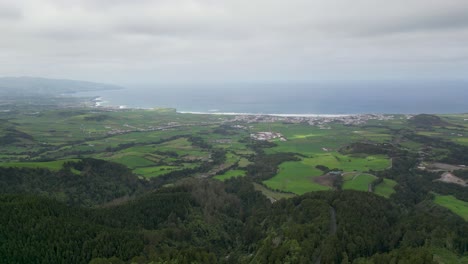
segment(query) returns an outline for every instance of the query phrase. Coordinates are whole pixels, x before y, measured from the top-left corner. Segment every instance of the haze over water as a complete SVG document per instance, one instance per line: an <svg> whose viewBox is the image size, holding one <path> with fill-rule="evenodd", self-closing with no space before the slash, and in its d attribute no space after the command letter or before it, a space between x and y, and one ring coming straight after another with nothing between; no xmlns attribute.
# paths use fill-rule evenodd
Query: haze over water
<svg viewBox="0 0 468 264"><path fill-rule="evenodd" d="M389 82L379 81L354 81L352 82L303 83L268 83L246 84L211 84L207 85L195 84L187 84L153 85L129 87L122 90L104 91L76 94L80 96L101 96L106 105L147 108L160 107L171 107L183 112L221 112L279 114L348 114L371 113L468 113L468 82L455 82L439 81L423 82L393 81Z"/></svg>

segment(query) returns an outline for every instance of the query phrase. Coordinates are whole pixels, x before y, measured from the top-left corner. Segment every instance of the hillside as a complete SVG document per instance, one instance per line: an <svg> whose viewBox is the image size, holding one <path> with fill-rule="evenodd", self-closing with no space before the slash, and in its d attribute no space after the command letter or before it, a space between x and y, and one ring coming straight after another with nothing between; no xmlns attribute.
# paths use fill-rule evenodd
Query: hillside
<svg viewBox="0 0 468 264"><path fill-rule="evenodd" d="M466 263L468 244L468 193L464 186L441 181L442 174L451 173L462 180L467 179L468 151L465 115L435 116L454 125L446 126L432 117L428 127L409 126L405 115L365 115L330 117L294 117L205 115L183 114L162 109L141 109L61 108L33 105L0 112L0 240L0 254L7 263L139 263L358 263ZM267 140L257 140L258 135L281 135Z"/></svg>
<svg viewBox="0 0 468 264"><path fill-rule="evenodd" d="M29 77L2 77L0 80L0 96L35 96L39 95L46 96L56 96L60 94L82 92L90 91L109 90L121 89L121 87L113 85L98 83L82 81L58 79L53 79Z"/></svg>
<svg viewBox="0 0 468 264"><path fill-rule="evenodd" d="M221 183L217 181L186 182L176 187L162 189L121 205L100 209L87 209L67 206L55 201L32 196L0 195L0 229L3 243L0 247L0 256L9 263L34 263L38 262L57 263L164 263L247 263L313 263L319 260L323 263L378 263L391 263L394 259L405 260L409 263L432 263L431 246L443 248L449 245L454 254L464 252L468 236L468 224L461 219L445 215L445 211L425 206L418 206L409 215L383 198L368 193L352 191L312 193L276 203L272 205L245 180L237 179Z"/></svg>
<svg viewBox="0 0 468 264"><path fill-rule="evenodd" d="M409 120L409 123L419 128L423 128L440 127L453 125L448 122L444 120L440 117L435 115L425 114L420 114L413 117Z"/></svg>

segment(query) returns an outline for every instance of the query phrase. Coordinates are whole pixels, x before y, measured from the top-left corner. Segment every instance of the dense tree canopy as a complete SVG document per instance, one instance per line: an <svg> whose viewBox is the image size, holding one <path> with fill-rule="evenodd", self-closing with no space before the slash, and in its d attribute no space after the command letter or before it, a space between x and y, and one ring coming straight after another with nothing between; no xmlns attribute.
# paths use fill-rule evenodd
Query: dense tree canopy
<svg viewBox="0 0 468 264"><path fill-rule="evenodd" d="M351 191L329 191L312 193L271 204L265 197L255 190L248 179L232 179L225 183L209 180L188 180L175 187L165 188L144 195L126 203L109 207L92 209L68 205L46 197L26 195L0 195L0 239L5 242L0 245L0 254L7 263L90 263L120 263L116 261L142 263L171 261L177 263L312 263L320 259L322 263L386 263L397 258L406 263L432 263L431 247L446 248L459 254L466 252L468 244L468 224L458 217L430 204L419 204L410 213L388 200L370 193Z"/></svg>

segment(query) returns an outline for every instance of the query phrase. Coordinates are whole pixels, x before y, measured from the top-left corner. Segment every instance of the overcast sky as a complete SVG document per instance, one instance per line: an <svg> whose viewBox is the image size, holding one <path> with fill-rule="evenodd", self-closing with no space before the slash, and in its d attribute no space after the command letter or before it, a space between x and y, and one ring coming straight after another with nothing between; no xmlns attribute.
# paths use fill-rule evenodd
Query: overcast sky
<svg viewBox="0 0 468 264"><path fill-rule="evenodd" d="M344 80L367 79L466 79L468 71L468 0L198 0L0 0L0 76L36 76L78 79L116 83L269 81Z"/></svg>

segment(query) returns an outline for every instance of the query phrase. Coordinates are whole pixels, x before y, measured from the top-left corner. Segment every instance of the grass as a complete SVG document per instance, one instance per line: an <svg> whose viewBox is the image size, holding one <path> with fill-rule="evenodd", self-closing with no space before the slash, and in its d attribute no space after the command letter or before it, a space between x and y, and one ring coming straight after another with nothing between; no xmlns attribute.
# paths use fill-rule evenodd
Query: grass
<svg viewBox="0 0 468 264"><path fill-rule="evenodd" d="M353 131L353 133L357 134L363 138L361 139L369 140L381 143L390 141L392 137L390 134L385 134L387 131L360 130L356 130L358 131Z"/></svg>
<svg viewBox="0 0 468 264"><path fill-rule="evenodd" d="M140 167L148 167L153 165L155 164L151 161L140 156L132 155L126 155L119 157L110 159L111 161L120 163L130 168L130 169L134 169Z"/></svg>
<svg viewBox="0 0 468 264"><path fill-rule="evenodd" d="M226 163L233 164L237 162L239 162L240 158L240 157L233 153L230 153L230 152L226 154Z"/></svg>
<svg viewBox="0 0 468 264"><path fill-rule="evenodd" d="M214 178L219 180L224 181L231 178L236 177L242 177L246 175L246 172L242 170L229 170L223 174L214 176Z"/></svg>
<svg viewBox="0 0 468 264"><path fill-rule="evenodd" d="M460 216L467 221L468 221L468 202L462 201L455 198L454 196L450 195L444 196L440 195L436 195L434 201L435 203L448 209L454 213Z"/></svg>
<svg viewBox="0 0 468 264"><path fill-rule="evenodd" d="M374 187L374 192L375 194L380 195L384 197L389 198L395 191L394 187L397 185L397 182L393 180L388 179L384 179L383 182Z"/></svg>
<svg viewBox="0 0 468 264"><path fill-rule="evenodd" d="M420 131L420 132L415 133L420 135L432 137L437 137L441 136L441 134L437 132L424 131Z"/></svg>
<svg viewBox="0 0 468 264"><path fill-rule="evenodd" d="M311 158L305 159L306 163L313 166L322 165L326 166L331 169L337 168L346 171L359 171L378 170L382 170L390 166L390 160L386 157L382 155L362 156L364 157L357 156L343 155L339 153L335 152L331 152L318 155L315 155Z"/></svg>
<svg viewBox="0 0 468 264"><path fill-rule="evenodd" d="M423 144L412 141L403 141L405 142L401 142L400 145L405 148L407 148L411 150L416 151L420 149L423 145Z"/></svg>
<svg viewBox="0 0 468 264"><path fill-rule="evenodd" d="M297 194L303 194L307 192L324 190L328 190L329 188L314 182L313 178L322 174L322 172L303 160L298 162L288 162L282 163L279 167L279 173L272 178L263 182L268 188L275 190L279 190L296 193Z"/></svg>
<svg viewBox="0 0 468 264"><path fill-rule="evenodd" d="M194 146L189 142L187 138L180 138L173 140L157 144L139 145L123 149L119 151L110 153L106 152L93 155L95 157L123 164L131 169L137 174L144 177L157 177L175 170L178 170L199 165L197 161L208 158L209 152ZM180 165L177 161L188 160L195 162L190 166ZM174 154L167 155L164 153L173 153Z"/></svg>
<svg viewBox="0 0 468 264"><path fill-rule="evenodd" d="M75 162L80 160L78 159L67 159L65 160L59 160L47 162L12 162L0 163L1 168L2 167L6 167L25 168L45 168L53 171L57 171L60 170L65 162Z"/></svg>
<svg viewBox="0 0 468 264"><path fill-rule="evenodd" d="M324 165L331 169L337 168L347 172L358 171L381 170L387 168L390 164L389 159L384 156L367 156L362 157L352 156L348 156L335 152L328 153L318 154L308 158L304 158L300 161L294 162L286 162L280 165L278 174L263 183L273 190L279 190L291 192L298 194L302 194L307 192L323 190L327 190L330 189L315 182L314 178L323 174L323 172L315 168L318 165Z"/></svg>
<svg viewBox="0 0 468 264"><path fill-rule="evenodd" d="M373 175L367 174L358 174L348 178L346 177L345 176L342 188L346 190L352 190L363 191L367 192L369 184L370 184L377 178Z"/></svg>
<svg viewBox="0 0 468 264"><path fill-rule="evenodd" d="M160 166L156 167L152 167L138 168L133 170L134 173L140 176L142 176L148 178L157 177L168 173L175 170L180 170L181 168L174 166Z"/></svg>
<svg viewBox="0 0 468 264"><path fill-rule="evenodd" d="M284 163L280 165L277 175L263 183L270 188L298 193L329 189L313 181L323 173L314 167L320 165L360 174L372 170L382 170L391 165L388 157L376 155L361 156L343 155L338 152L340 148L350 143L358 141L385 142L391 139L392 133L386 126L393 128L403 128L407 122L403 115L394 120L372 120L367 124L372 126L345 126L341 124L326 124L332 129L323 129L305 124L265 123L252 123L248 129L233 130L233 134L223 135L212 132L219 126L220 118L227 120L233 118L209 115L178 114L171 110L138 110L107 112L85 109L77 110L44 111L39 115L31 116L21 115L12 122L5 121L0 129L0 135L6 134L6 128L11 127L31 135L34 140L13 145L0 146L0 160L13 161L23 158L28 158L27 153L42 153L34 158L62 159L77 157L76 151L85 152L84 156L104 159L121 163L127 166L140 176L149 177L157 177L168 172L189 167L187 164L178 164L178 161L191 162L190 166L199 166L201 162L209 158L209 151L194 146L184 137L157 145L153 143L176 135L193 135L200 136L215 147L224 147L227 152L227 165L238 163L240 170L232 171L216 176L222 180L240 173L250 163L246 158L253 153L242 139L248 138L249 134L261 131L269 131L280 132L287 138L286 142L276 141L277 147L265 149L265 153L292 152L304 155L301 161ZM460 144L468 145L467 137L452 136L452 129L438 129L434 131L419 131L428 136L438 136L452 140ZM61 168L63 161L46 163L33 162L21 163L16 162L0 163L0 166L41 167L57 170ZM374 188L375 193L388 198L394 191L395 182L387 179ZM452 123L467 126L468 115L446 115ZM367 189L365 177L359 176L350 188ZM166 125L177 122L181 127L152 131L136 131ZM126 143L137 143L138 145L112 152L105 150L109 147L113 148ZM422 146L415 142L401 142L406 147L416 151ZM107 135L111 130L134 130L125 134ZM214 143L216 139L230 139L230 144ZM96 121L95 116L106 116L102 121ZM161 153L170 151L178 154Z"/></svg>
<svg viewBox="0 0 468 264"><path fill-rule="evenodd" d="M251 165L251 162L245 158L241 158L239 161L238 166L242 168L244 168L248 166L250 163Z"/></svg>
<svg viewBox="0 0 468 264"><path fill-rule="evenodd" d="M431 248L431 252L432 251L434 255L434 259L437 263L446 264L468 264L468 256L461 257L452 252L447 249L441 248Z"/></svg>
<svg viewBox="0 0 468 264"><path fill-rule="evenodd" d="M455 143L461 144L464 145L468 145L468 137L465 137L461 138L456 138L452 140L456 142Z"/></svg>
<svg viewBox="0 0 468 264"><path fill-rule="evenodd" d="M262 194L266 196L267 198L272 199L275 201L277 201L281 199L286 199L294 197L295 195L291 193L287 193L274 191L262 185L257 183L253 183L255 190L262 192Z"/></svg>
<svg viewBox="0 0 468 264"><path fill-rule="evenodd" d="M278 141L274 142L279 146L267 150L267 153L278 152L290 152L299 153L307 156L317 154L324 153L323 148L330 149L337 151L343 146L352 142L361 141L363 140L377 142L388 142L391 138L390 132L384 128L366 128L366 130L356 130L351 133L350 128L342 125L334 124L330 125L331 129L321 129L317 127L301 124L258 124L254 129L255 132L262 131L272 131L282 133L288 140L284 142Z"/></svg>
<svg viewBox="0 0 468 264"><path fill-rule="evenodd" d="M187 138L179 138L174 140L163 143L159 145L158 146L158 150L166 151L169 150L173 151L182 150L190 150L193 148L191 142L189 142Z"/></svg>
<svg viewBox="0 0 468 264"><path fill-rule="evenodd" d="M165 165L161 166L157 166L141 167L133 169L133 173L134 173L145 178L149 178L158 177L169 173L175 171L191 168L193 168L197 166L197 164L189 163L185 163L175 166L169 166Z"/></svg>

